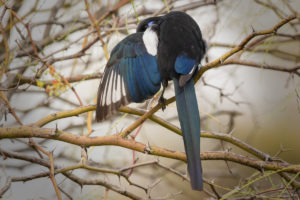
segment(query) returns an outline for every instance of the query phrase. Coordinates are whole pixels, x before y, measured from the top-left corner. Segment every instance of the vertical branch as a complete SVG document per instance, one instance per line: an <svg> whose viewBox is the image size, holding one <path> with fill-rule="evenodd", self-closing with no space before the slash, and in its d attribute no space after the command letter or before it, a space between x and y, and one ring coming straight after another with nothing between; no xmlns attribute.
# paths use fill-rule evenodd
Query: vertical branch
<svg viewBox="0 0 300 200"><path fill-rule="evenodd" d="M92 129L92 123L93 111L89 111L88 113L87 122L87 129L88 129L86 134L84 135L86 136L90 136L93 130Z"/></svg>
<svg viewBox="0 0 300 200"><path fill-rule="evenodd" d="M55 178L54 163L53 154L50 152L48 152L41 147L39 146L37 146L38 150L40 151L47 156L48 156L50 164L50 167L49 165L50 170L49 177L52 183L56 193L57 197L58 200L62 200L62 198L57 184Z"/></svg>
<svg viewBox="0 0 300 200"><path fill-rule="evenodd" d="M2 39L5 50L5 58L3 67L1 67L0 72L0 81L2 77L5 72L6 69L9 62L10 53L9 46L7 40L6 34L4 29L2 25L2 21L5 13L6 13L7 8L5 7L4 6L3 11L0 17L0 32L2 36Z"/></svg>
<svg viewBox="0 0 300 200"><path fill-rule="evenodd" d="M53 21L54 20L59 9L60 8L64 5L65 0L61 0L59 1L58 1L56 5L51 9L51 13L49 19L49 21ZM51 28L52 28L52 24L48 23L50 24L47 24L43 35L43 38L45 38L49 36Z"/></svg>
<svg viewBox="0 0 300 200"><path fill-rule="evenodd" d="M134 0L131 0L131 2L134 12L136 18L138 23L140 23L140 21L138 17L138 12L137 14L136 8L134 2Z"/></svg>
<svg viewBox="0 0 300 200"><path fill-rule="evenodd" d="M105 43L102 37L101 33L100 28L97 23L95 19L91 13L89 9L89 6L87 0L84 0L86 8L86 10L88 14L90 20L94 28L96 29L98 37L101 42L103 50L105 55L105 58L108 62L109 56L107 48L107 43ZM87 123L87 127L88 131L86 135L88 136L92 133L92 129L91 127L92 121L93 111L90 111L88 114Z"/></svg>
<svg viewBox="0 0 300 200"><path fill-rule="evenodd" d="M123 6L130 2L130 0L122 0L117 4L110 10L109 10L96 21L96 25L98 26L100 22L101 22L112 13L116 11Z"/></svg>
<svg viewBox="0 0 300 200"><path fill-rule="evenodd" d="M4 186L4 187L0 189L0 198L2 198L4 193L10 188L11 184L11 179L12 178L8 177Z"/></svg>
<svg viewBox="0 0 300 200"><path fill-rule="evenodd" d="M2 91L0 91L0 97L6 105L9 111L15 119L19 125L23 125L23 124L22 122L16 114L14 110L10 105L10 104L8 100Z"/></svg>
<svg viewBox="0 0 300 200"><path fill-rule="evenodd" d="M102 37L101 33L100 28L97 24L95 19L91 13L89 9L89 6L87 0L84 0L86 8L86 10L88 14L90 20L94 28L96 29L98 37L100 40L101 41L105 56L106 60L110 59L109 58L107 47L107 43L105 43Z"/></svg>

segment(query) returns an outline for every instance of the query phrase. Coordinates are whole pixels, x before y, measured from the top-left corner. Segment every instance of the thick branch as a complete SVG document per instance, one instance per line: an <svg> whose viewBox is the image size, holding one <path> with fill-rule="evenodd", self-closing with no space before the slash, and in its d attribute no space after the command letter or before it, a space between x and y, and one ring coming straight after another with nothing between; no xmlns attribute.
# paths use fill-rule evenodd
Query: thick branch
<svg viewBox="0 0 300 200"><path fill-rule="evenodd" d="M263 160L269 160L270 156L256 149L244 142L228 134L216 133L206 132L202 132L201 137L218 139L224 141L228 142L259 158ZM50 122L58 119L65 118L78 115L90 111L95 110L95 105L89 105L91 106L80 107L72 110L59 112L51 114L43 118L34 124L34 126L41 127ZM154 115L149 115L151 113L143 111L127 107L119 108L121 112L142 116L144 116L141 120L147 119L147 115L149 119L177 134L180 135L182 134L181 129L174 125L161 118ZM127 135L128 131L130 126L122 132L119 136ZM157 105L151 110L156 111L161 105ZM133 123L132 127L134 127L135 123Z"/></svg>
<svg viewBox="0 0 300 200"><path fill-rule="evenodd" d="M96 146L107 145L118 146L137 151L143 153L175 159L179 160L186 161L186 157L184 153L170 150L154 146L148 146L142 143L130 139L126 139L120 136L115 135L107 136L90 137L74 135L70 133L61 131L60 130L41 128L24 126L22 127L14 127L0 128L0 139L9 138L26 138L33 137L44 138L62 141L83 147ZM296 173L300 171L300 165L291 165L286 163L282 163L266 161L255 160L255 159L244 156L229 152L204 152L200 154L202 160L225 160L234 162L254 168L260 170L278 170L292 173Z"/></svg>

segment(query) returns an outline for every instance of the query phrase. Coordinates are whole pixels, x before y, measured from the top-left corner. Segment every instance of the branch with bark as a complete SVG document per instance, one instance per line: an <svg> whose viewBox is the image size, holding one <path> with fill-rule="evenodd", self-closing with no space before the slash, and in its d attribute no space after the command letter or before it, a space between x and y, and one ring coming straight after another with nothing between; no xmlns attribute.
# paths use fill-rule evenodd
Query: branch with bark
<svg viewBox="0 0 300 200"><path fill-rule="evenodd" d="M36 165L44 166L47 170L29 175L19 176L8 175L0 188L0 197L3 197L15 182L26 182L45 177L50 179L57 199L63 199L63 194L69 199L74 198L57 180L58 174L80 186L89 185L96 185L106 188L104 199L108 198L109 190L131 199L166 199L177 195L181 195L181 191L158 198L153 190L160 184L160 180L143 176L152 181L147 185L131 176L140 173L139 169L158 168L189 183L189 178L178 166L166 164L158 159L165 158L180 165L186 162L186 155L182 152L145 142L136 137L141 130L141 126L149 121L177 135L182 135L181 130L172 121L160 116L161 105L157 103L157 96L141 105L142 109L135 108L128 106L120 108L119 112L125 114L130 121L121 130L115 129L116 119L110 129L111 135L105 135L107 130L101 129L92 130L96 125L93 120L94 100L87 100L76 86L89 80L98 80L102 78L102 73L93 68L94 63L105 63L104 59L108 60L110 42L115 35L128 34L142 18L160 15L175 10L193 13L197 9L204 9L215 14L211 34L206 34L210 41L218 34L218 27L221 20L220 15L221 9L228 2L219 0L211 0L179 4L173 0L165 0L162 7L153 9L135 1L123 0L114 5L106 4L100 5L96 2L85 0L77 2L62 1L47 9L42 9L37 0L25 13L20 11L24 2L11 2L1 1L0 18L0 115L6 119L7 112L10 125L0 124L0 157L5 163L10 159L27 162L26 167L9 164L5 165L19 170ZM299 198L300 182L299 184L300 165L285 161L262 151L233 135L235 118L243 114L239 111L217 110L212 114L208 114L201 118L201 122L213 120L219 115L229 117L226 131L222 132L209 127L201 133L201 138L220 141L223 150L203 151L199 155L205 164L214 161L225 161L229 172L234 176L230 166L234 163L254 170L253 176L246 180L241 180L239 185L233 189L214 182L215 176L203 179L207 186L204 190L205 195L214 199L243 198L247 196L254 198L271 197L273 192L280 198ZM207 41L208 51L222 48L226 52L213 60L209 52L206 61L194 78L195 84L200 80L205 86L219 92L220 99L224 98L237 106L242 102L230 97L239 89L239 85L230 93L223 91L224 87L212 84L204 75L213 69L226 69L230 66L247 67L284 73L300 78L299 56L289 49L279 48L283 44L290 43L299 44L299 14L290 1L283 1L284 9L270 1L253 0L253 3L271 12L278 17L278 22L271 27L261 31L253 29L237 44ZM132 150L132 164L121 167L117 167L113 164L93 163L87 150L96 147L119 147L123 150ZM69 158L67 165L61 165L58 160L67 160L66 155L57 154L50 150L48 145L59 140L64 145L69 145L81 150L80 161ZM43 101L30 108L19 109L14 103L14 96L21 94L43 95ZM250 53L267 55L287 61L289 65L249 59L241 56L252 54ZM255 183L267 179L271 179L277 175L282 183L273 187L261 190L256 188ZM118 177L126 182L127 186L109 180L104 177L81 176L73 172L81 170L95 174ZM34 121L26 119L27 115L41 107L52 109L49 114ZM81 123L71 124L61 129L51 124L80 115ZM34 14L48 12L49 16L41 21L34 20ZM69 106L68 110L62 105L59 112L53 112L54 104L58 101ZM22 144L22 148L2 148L8 140L16 142L12 147ZM148 161L138 161L135 152L147 157ZM171 107L176 98L172 95L165 103ZM86 14L77 16L73 10L79 8ZM128 6L133 11L123 15L121 11ZM44 26L43 33L36 37L37 29ZM97 52L97 57L93 56L97 45L101 47ZM299 97L297 89L295 91L299 108ZM96 131L102 136L93 136ZM240 150L237 154L232 148ZM96 93L97 87L91 88ZM71 100L77 99L76 104ZM135 189L143 192L136 193Z"/></svg>

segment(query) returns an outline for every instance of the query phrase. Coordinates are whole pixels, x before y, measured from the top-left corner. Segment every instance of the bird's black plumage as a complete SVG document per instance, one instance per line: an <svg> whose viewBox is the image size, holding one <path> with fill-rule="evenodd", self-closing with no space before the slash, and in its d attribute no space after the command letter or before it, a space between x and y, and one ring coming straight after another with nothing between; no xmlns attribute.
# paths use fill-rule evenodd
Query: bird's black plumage
<svg viewBox="0 0 300 200"><path fill-rule="evenodd" d="M111 57L108 62L105 70L104 75L99 87L96 114L96 118L99 122L105 119L112 113L119 109L118 108L131 102L141 102L151 97L163 86L163 91L160 100L163 110L165 107L165 102L163 94L169 80L173 80L174 84L178 114L183 136L185 149L187 156L188 170L190 175L192 188L195 190L202 190L203 186L202 179L202 170L200 156L200 119L194 85L192 77L197 72L200 62L204 55L206 50L205 43L202 37L200 29L195 21L188 15L182 12L175 11L160 17L154 17L146 19L140 23L137 28L137 32L128 36L117 45L111 53Z"/></svg>
<svg viewBox="0 0 300 200"><path fill-rule="evenodd" d="M160 72L162 80L170 80L174 77L177 78L183 74L176 72L174 66L177 58L182 55L195 60L196 64L198 65L205 53L205 44L202 37L199 27L195 21L188 15L184 13L180 12L172 12L167 15L163 17L163 23L161 23L159 32L160 38L158 49L157 59Z"/></svg>

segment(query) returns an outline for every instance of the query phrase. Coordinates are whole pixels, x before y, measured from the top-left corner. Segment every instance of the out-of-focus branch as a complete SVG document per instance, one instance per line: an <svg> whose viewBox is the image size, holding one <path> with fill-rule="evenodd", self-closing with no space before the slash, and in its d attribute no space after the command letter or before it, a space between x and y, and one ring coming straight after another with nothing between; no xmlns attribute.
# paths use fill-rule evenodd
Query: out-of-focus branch
<svg viewBox="0 0 300 200"><path fill-rule="evenodd" d="M36 150L38 150L44 154L48 156L49 160L49 177L54 187L58 200L62 200L62 198L57 184L55 179L54 168L54 163L53 154L50 152L48 152L41 147L37 145L34 146L38 149Z"/></svg>
<svg viewBox="0 0 300 200"><path fill-rule="evenodd" d="M4 193L10 188L11 184L11 182L12 182L10 177L8 177L4 186L4 188L3 186L0 190L0 198L2 198Z"/></svg>
<svg viewBox="0 0 300 200"><path fill-rule="evenodd" d="M3 64L0 62L2 66L0 70L0 81L2 77L5 72L6 69L8 64L9 64L9 60L11 52L10 51L7 38L6 33L2 25L2 21L7 9L8 8L4 7L2 13L0 15L0 32L2 36L2 42L4 46L5 50L5 59Z"/></svg>
<svg viewBox="0 0 300 200"><path fill-rule="evenodd" d="M262 0L254 0L255 2L267 8L272 9L277 16L282 19L285 17L283 11L282 11L277 7L270 2L266 3L261 1Z"/></svg>
<svg viewBox="0 0 300 200"><path fill-rule="evenodd" d="M94 18L89 9L89 5L87 0L84 0L86 8L86 10L94 28L96 29L98 37L102 44L102 46L105 56L106 60L110 59L109 58L109 56L107 48L107 43L105 43L102 37L101 33L100 28L96 22L95 18Z"/></svg>
<svg viewBox="0 0 300 200"><path fill-rule="evenodd" d="M248 51L248 52L261 53L267 54L276 57L286 60L295 62L300 61L300 56L296 54L290 53L289 52L274 48L267 48L257 46L259 45L263 46L262 42L268 38L273 37L270 35L269 35L258 38L252 42L243 49L243 52ZM281 36L285 35L289 37L290 37L290 39L280 40L273 41L273 44L288 43L296 40L300 40L300 35L290 35L277 33L276 36ZM236 47L236 45L220 43L213 43L212 42L211 47L217 47L232 48Z"/></svg>
<svg viewBox="0 0 300 200"><path fill-rule="evenodd" d="M31 77L21 76L19 79L18 84L17 82L14 86L13 84L12 87L20 86L20 85L28 83L26 84L28 84L45 88L48 86L51 86L55 80L47 80L45 81L34 78L36 77ZM81 74L74 76L70 77L66 77L66 80L70 83L79 82L87 80L98 79L102 78L102 73L92 73L94 74L90 74L82 75Z"/></svg>
<svg viewBox="0 0 300 200"><path fill-rule="evenodd" d="M0 99L2 99L2 103L3 102L5 103L7 107L9 112L11 113L19 125L23 125L22 121L21 121L17 115L12 107L11 107L9 102L5 95L1 90L0 93Z"/></svg>
<svg viewBox="0 0 300 200"><path fill-rule="evenodd" d="M113 185L108 182L104 180L99 179L95 180L88 180L77 176L70 173L71 171L76 169L80 169L80 168L103 173L107 173L114 174L122 176L127 180L129 184L135 186L144 190L147 190L141 186L136 184L129 180L129 178L124 174L122 170L119 171L110 169L103 169L89 166L85 164L80 164L76 165L63 168L56 166L53 174L58 174L62 173L67 177L81 186L86 185L100 185L110 189L125 196L130 197L138 197L126 190L124 190L117 186ZM4 156L7 158L12 158L26 161L44 166L50 168L51 164L43 159L39 159L32 156L22 154L8 151L0 148L0 155ZM52 172L43 172L29 176L13 177L9 178L9 183L0 191L0 196L5 193L11 182L18 182L22 181L23 182L33 180L38 178L50 176ZM142 199L140 198L132 198L135 199Z"/></svg>
<svg viewBox="0 0 300 200"><path fill-rule="evenodd" d="M28 23L25 24L12 9L8 8L13 16L16 17L19 22L26 28L28 35L29 38L31 43L34 55L46 66L53 74L55 71L54 67L50 64L42 59L39 54L35 43L33 40L32 36ZM83 105L83 104L79 96L74 88L75 87L72 87L68 81L64 76L59 73L57 73L62 81L72 90L79 102L82 107Z"/></svg>
<svg viewBox="0 0 300 200"><path fill-rule="evenodd" d="M116 192L132 199L137 200L141 200L144 199L140 197L133 193L119 187L111 184L106 181L98 179L87 179L81 178L73 174L69 173L65 173L64 175L81 186L86 185L99 185L103 186L108 189Z"/></svg>
<svg viewBox="0 0 300 200"><path fill-rule="evenodd" d="M51 10L50 16L48 20L48 21L52 22L50 21L54 21L57 14L60 8L64 5L65 1L66 0L61 0L59 1L55 4ZM46 26L43 36L43 38L47 38L49 36L52 26L51 22L50 24L49 22Z"/></svg>

